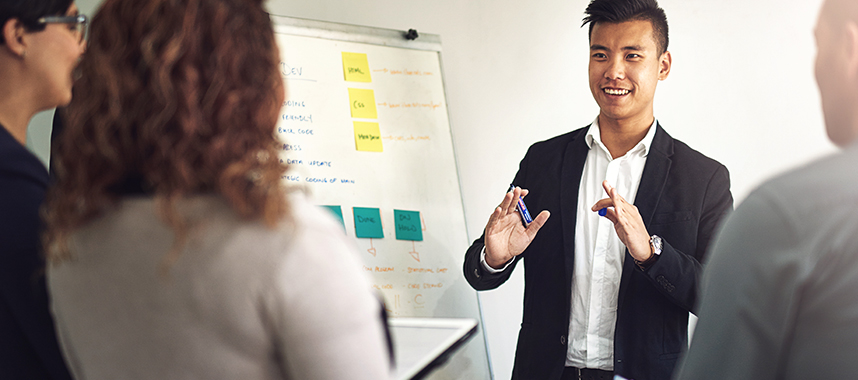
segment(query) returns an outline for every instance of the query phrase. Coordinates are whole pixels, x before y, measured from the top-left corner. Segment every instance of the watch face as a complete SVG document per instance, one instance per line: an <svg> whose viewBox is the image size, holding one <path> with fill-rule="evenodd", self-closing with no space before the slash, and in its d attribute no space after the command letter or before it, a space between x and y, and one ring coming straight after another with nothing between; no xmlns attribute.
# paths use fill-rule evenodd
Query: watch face
<svg viewBox="0 0 858 380"><path fill-rule="evenodd" d="M655 255L659 255L662 253L663 243L661 237L657 236L658 235L653 235L650 241Z"/></svg>

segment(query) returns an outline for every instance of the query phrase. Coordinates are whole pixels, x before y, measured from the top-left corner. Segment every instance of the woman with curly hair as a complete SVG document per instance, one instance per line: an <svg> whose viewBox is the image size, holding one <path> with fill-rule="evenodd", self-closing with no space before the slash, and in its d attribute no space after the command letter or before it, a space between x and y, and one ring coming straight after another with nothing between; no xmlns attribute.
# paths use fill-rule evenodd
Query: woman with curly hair
<svg viewBox="0 0 858 380"><path fill-rule="evenodd" d="M92 21L91 35L62 136L55 151L57 183L47 197L45 242L49 260L48 279L58 334L71 371L80 379L386 379L391 368L379 305L360 269L356 249L332 218L297 194L287 192L281 178L286 168L279 160L275 126L285 95L272 25L259 0L106 0Z"/></svg>
<svg viewBox="0 0 858 380"><path fill-rule="evenodd" d="M39 209L44 199L49 180L46 168L25 146L28 122L37 112L67 104L72 96L72 73L84 48L85 16L79 15L73 0L3 0L0 4L0 377L12 379L71 379L61 355L48 305L39 235L40 231Z"/></svg>

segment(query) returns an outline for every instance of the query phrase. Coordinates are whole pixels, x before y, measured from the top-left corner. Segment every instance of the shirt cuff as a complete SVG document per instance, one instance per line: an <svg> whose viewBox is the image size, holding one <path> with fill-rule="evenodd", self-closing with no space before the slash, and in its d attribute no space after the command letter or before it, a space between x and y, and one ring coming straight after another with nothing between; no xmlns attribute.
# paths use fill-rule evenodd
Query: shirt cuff
<svg viewBox="0 0 858 380"><path fill-rule="evenodd" d="M480 261L484 269L491 274L495 274L500 273L507 269L514 259L509 260L504 266L503 268L499 269L495 269L488 265L485 259L486 255L486 247L484 246L481 252L481 259Z"/></svg>

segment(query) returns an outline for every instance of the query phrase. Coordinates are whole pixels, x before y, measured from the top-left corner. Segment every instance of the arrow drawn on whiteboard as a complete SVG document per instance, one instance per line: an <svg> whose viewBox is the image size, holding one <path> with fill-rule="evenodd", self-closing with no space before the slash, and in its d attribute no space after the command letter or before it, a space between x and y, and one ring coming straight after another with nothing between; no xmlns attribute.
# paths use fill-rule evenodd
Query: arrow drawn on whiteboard
<svg viewBox="0 0 858 380"><path fill-rule="evenodd" d="M419 254L416 250L416 243L413 241L412 240L413 250L409 253L416 261L420 262Z"/></svg>
<svg viewBox="0 0 858 380"><path fill-rule="evenodd" d="M371 247L370 249L367 249L367 252L371 254L372 254L375 258L377 254L377 250L373 247L372 242L372 238L369 238Z"/></svg>

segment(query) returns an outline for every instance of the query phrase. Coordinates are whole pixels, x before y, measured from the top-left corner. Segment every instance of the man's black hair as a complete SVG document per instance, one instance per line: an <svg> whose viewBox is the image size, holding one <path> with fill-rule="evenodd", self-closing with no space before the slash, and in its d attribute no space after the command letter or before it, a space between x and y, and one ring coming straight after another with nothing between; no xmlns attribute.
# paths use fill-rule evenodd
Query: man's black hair
<svg viewBox="0 0 858 380"><path fill-rule="evenodd" d="M583 20L582 26L589 24L589 32L588 36L591 37L594 25L601 22L616 23L641 20L649 21L653 27L653 33L660 55L667 51L669 39L668 36L668 25L665 13L663 9L659 7L656 0L592 0L585 11L586 16Z"/></svg>
<svg viewBox="0 0 858 380"><path fill-rule="evenodd" d="M45 16L49 16L64 15L71 5L73 0L0 0L0 27L6 24L9 19L19 19L28 31L43 31L46 25L38 23L38 19ZM4 37L0 33L0 44L5 44Z"/></svg>

